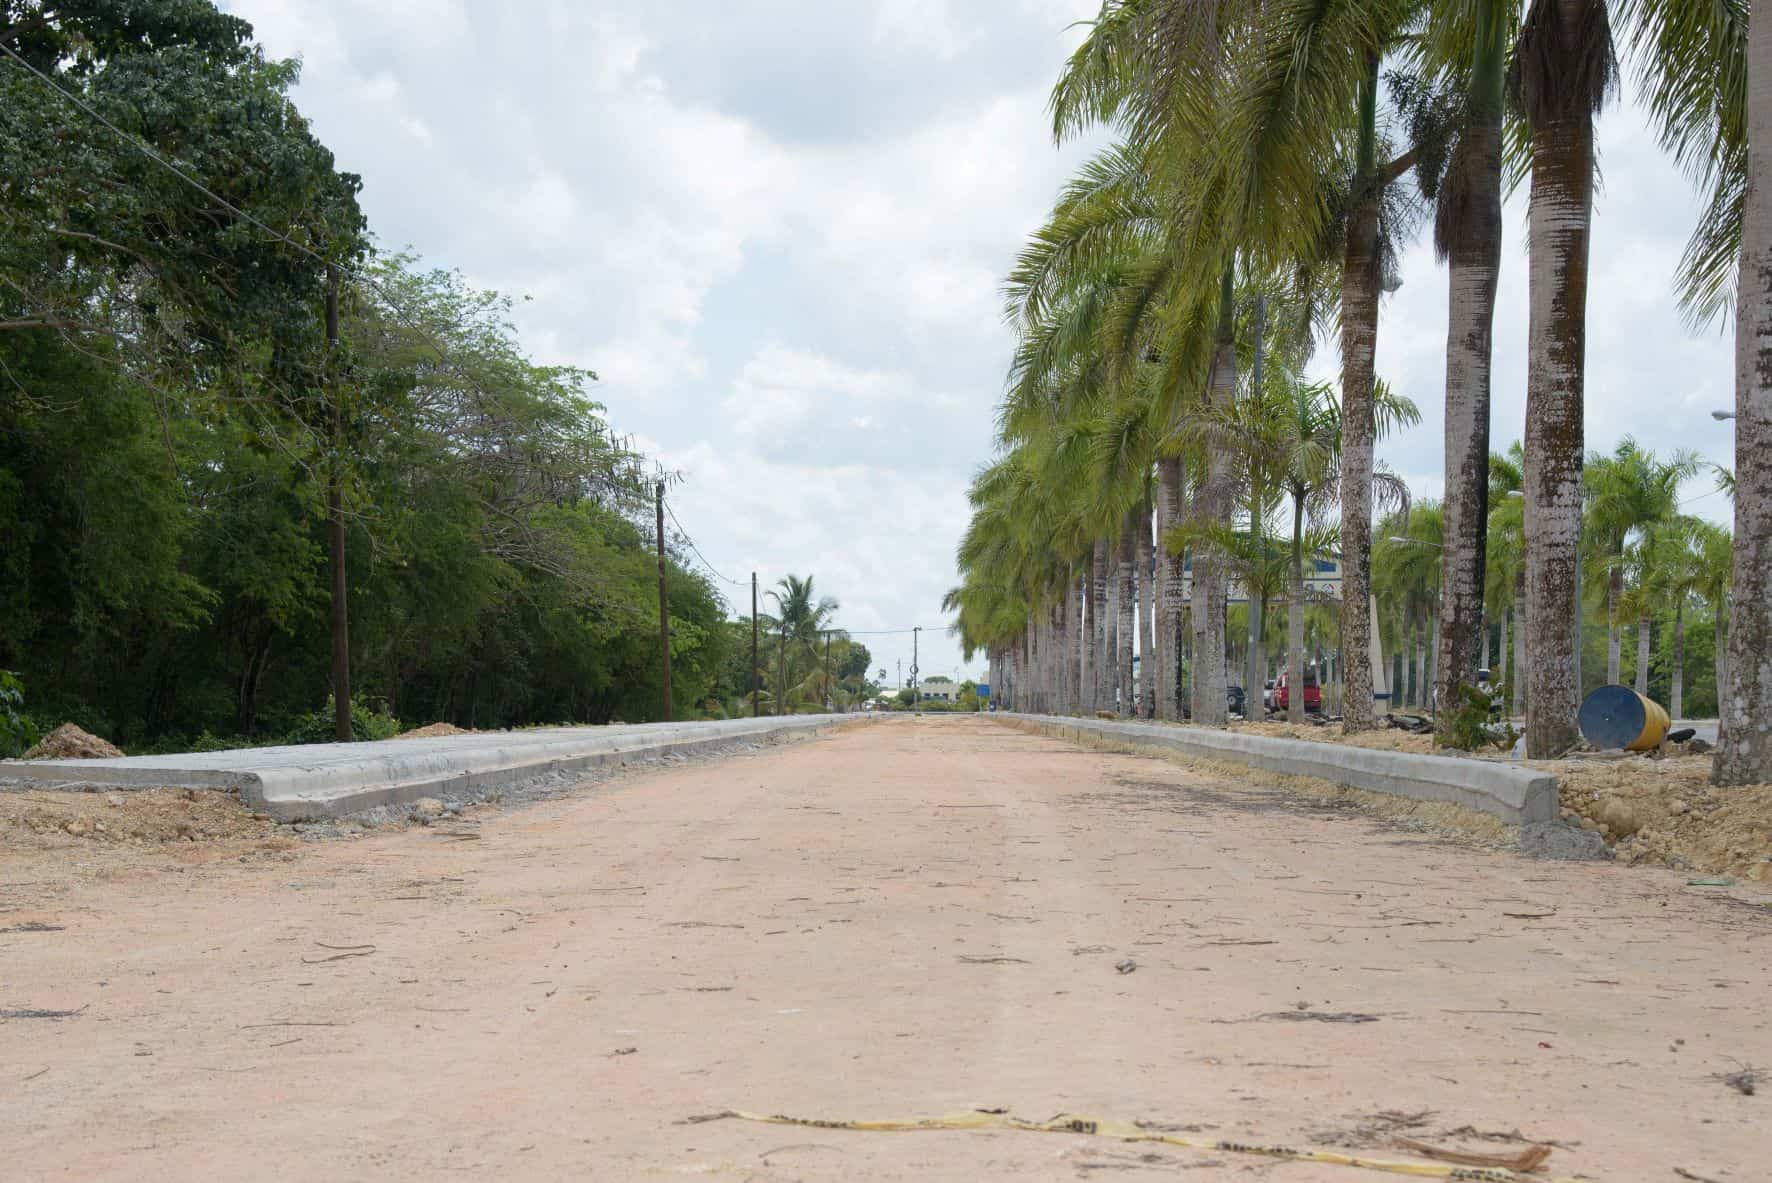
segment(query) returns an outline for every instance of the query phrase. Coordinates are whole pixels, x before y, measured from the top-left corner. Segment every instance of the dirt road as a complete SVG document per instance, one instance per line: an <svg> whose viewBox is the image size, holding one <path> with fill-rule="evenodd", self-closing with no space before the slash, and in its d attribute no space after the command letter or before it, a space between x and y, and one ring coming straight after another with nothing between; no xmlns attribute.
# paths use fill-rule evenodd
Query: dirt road
<svg viewBox="0 0 1772 1183"><path fill-rule="evenodd" d="M8 1179L717 1178L740 1180L1040 1180L1177 1174L1304 1181L1382 1179L1364 1171L1028 1132L865 1133L679 1119L728 1108L836 1117L882 1117L1001 1106L1035 1119L1066 1111L1180 1124L1211 1138L1391 1150L1392 1133L1504 1152L1511 1132L1558 1143L1551 1173L1617 1181L1764 1178L1772 1084L1747 1097L1717 1079L1748 1061L1772 1067L1772 910L1691 888L1669 871L1528 862L1143 758L1087 753L980 719L896 719L809 743L630 777L571 797L462 823L321 843L239 862L0 863L0 1011L75 1010L68 1018L0 1018L0 1174Z"/></svg>

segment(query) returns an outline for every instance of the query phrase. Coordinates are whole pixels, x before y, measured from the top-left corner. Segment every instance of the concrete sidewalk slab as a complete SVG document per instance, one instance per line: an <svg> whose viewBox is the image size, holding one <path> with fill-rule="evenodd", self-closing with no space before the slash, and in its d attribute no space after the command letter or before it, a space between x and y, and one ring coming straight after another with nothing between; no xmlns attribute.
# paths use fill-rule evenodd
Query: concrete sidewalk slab
<svg viewBox="0 0 1772 1183"><path fill-rule="evenodd" d="M237 792L246 803L282 821L318 820L433 795L466 792L538 776L667 755L698 754L735 743L805 735L872 718L867 715L818 715L694 722L477 732L451 736L323 745L288 746L105 759L0 762L0 787L91 791L151 787L214 789Z"/></svg>
<svg viewBox="0 0 1772 1183"><path fill-rule="evenodd" d="M1554 820L1559 816L1558 786L1554 775L1514 764L1457 757L1388 751L1327 742L1323 743L1157 723L1013 714L1000 716L1034 723L1048 733L1064 738L1092 736L1144 747L1158 747L1201 758L1236 762L1282 774L1314 777L1353 788L1418 800L1449 802L1488 813L1511 825Z"/></svg>

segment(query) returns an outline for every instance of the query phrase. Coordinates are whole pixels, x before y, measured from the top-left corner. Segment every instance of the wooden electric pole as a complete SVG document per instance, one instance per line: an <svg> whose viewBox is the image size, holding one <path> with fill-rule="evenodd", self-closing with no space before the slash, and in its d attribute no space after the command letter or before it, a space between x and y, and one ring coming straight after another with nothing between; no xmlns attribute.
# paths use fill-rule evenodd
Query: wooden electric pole
<svg viewBox="0 0 1772 1183"><path fill-rule="evenodd" d="M831 684L830 665L830 656L831 636L829 630L825 634L824 675L824 693L827 711L834 711L834 695Z"/></svg>
<svg viewBox="0 0 1772 1183"><path fill-rule="evenodd" d="M325 328L327 343L327 364L325 368L331 403L331 461L328 474L328 528L331 570L331 650L332 684L335 709L335 740L349 743L353 737L350 687L345 519L343 510L344 440L343 393L337 355L339 338L338 275L336 267L328 266L325 305Z"/></svg>
<svg viewBox="0 0 1772 1183"><path fill-rule="evenodd" d="M758 587L757 574L753 572L751 581L752 599L752 647L751 660L753 712L753 718L760 716L760 675L758 657Z"/></svg>
<svg viewBox="0 0 1772 1183"><path fill-rule="evenodd" d="M663 714L664 721L669 722L673 720L672 684L670 658L670 636L668 612L667 565L664 524L664 483L661 479L655 486L659 583L660 632Z"/></svg>

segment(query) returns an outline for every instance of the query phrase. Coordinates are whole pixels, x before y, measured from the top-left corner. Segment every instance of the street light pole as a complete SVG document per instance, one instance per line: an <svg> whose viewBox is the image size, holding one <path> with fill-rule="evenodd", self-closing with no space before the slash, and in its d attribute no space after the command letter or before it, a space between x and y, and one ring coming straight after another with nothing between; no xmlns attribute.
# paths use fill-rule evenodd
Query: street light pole
<svg viewBox="0 0 1772 1183"><path fill-rule="evenodd" d="M920 703L920 686L918 682L918 645L921 631L920 627L913 627L913 661L911 673L913 694L912 706L914 710Z"/></svg>
<svg viewBox="0 0 1772 1183"><path fill-rule="evenodd" d="M754 718L759 716L760 688L760 676L758 658L759 635L758 628L758 585L757 574L753 572L751 581L752 599L752 647L751 658L753 713Z"/></svg>

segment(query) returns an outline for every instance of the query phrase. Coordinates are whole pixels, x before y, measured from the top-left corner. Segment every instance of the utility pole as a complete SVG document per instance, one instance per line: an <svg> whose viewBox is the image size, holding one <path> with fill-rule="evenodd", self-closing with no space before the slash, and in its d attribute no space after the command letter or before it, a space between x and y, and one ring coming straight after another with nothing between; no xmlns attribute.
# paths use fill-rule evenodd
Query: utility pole
<svg viewBox="0 0 1772 1183"><path fill-rule="evenodd" d="M344 475L344 440L343 393L337 355L339 342L338 275L336 267L328 265L325 305L325 327L328 355L327 376L331 391L331 460L328 483L328 528L331 570L331 655L336 741L349 743L353 738L350 686L345 522L342 502Z"/></svg>
<svg viewBox="0 0 1772 1183"><path fill-rule="evenodd" d="M672 721L673 714L667 584L667 565L664 526L664 499L665 483L661 479L655 486L659 581L660 634L662 682L663 714L664 722Z"/></svg>
<svg viewBox="0 0 1772 1183"><path fill-rule="evenodd" d="M913 695L913 710L920 704L920 686L918 682L919 669L918 664L918 644L920 640L920 626L913 628L913 661L911 672Z"/></svg>
<svg viewBox="0 0 1772 1183"><path fill-rule="evenodd" d="M831 685L830 674L830 659L831 633L827 630L825 634L824 679L824 687L827 712L834 709L834 696Z"/></svg>
<svg viewBox="0 0 1772 1183"><path fill-rule="evenodd" d="M752 599L752 649L751 658L753 713L754 718L759 716L760 686L760 678L758 660L758 587L757 574L753 572L751 581Z"/></svg>

